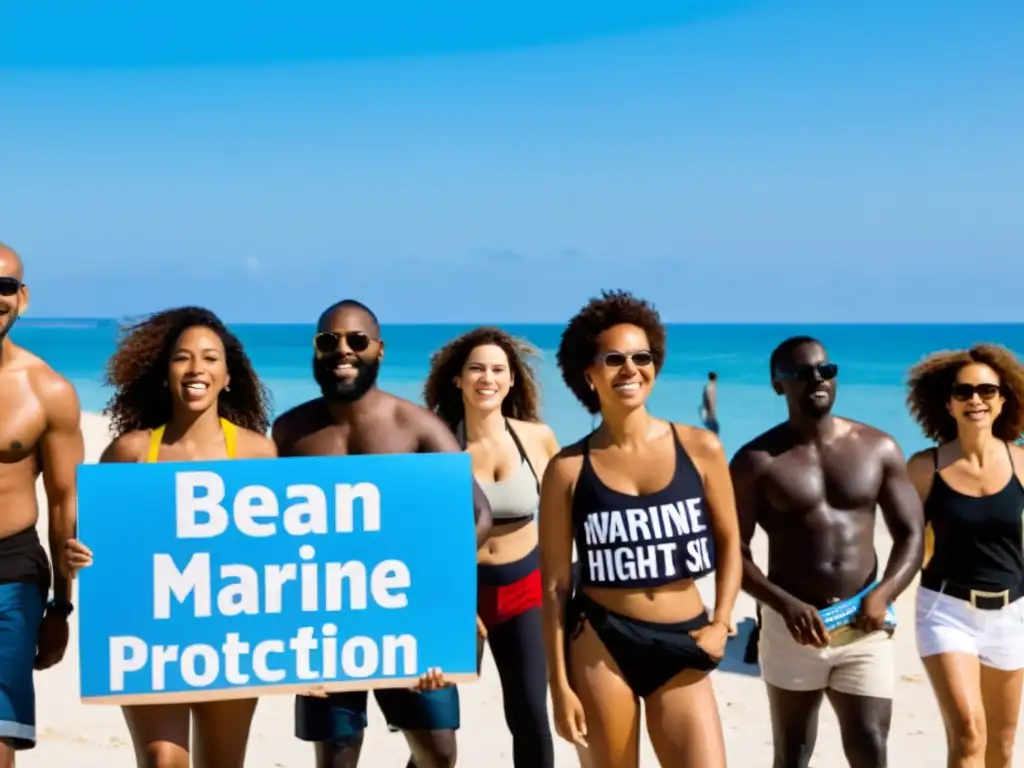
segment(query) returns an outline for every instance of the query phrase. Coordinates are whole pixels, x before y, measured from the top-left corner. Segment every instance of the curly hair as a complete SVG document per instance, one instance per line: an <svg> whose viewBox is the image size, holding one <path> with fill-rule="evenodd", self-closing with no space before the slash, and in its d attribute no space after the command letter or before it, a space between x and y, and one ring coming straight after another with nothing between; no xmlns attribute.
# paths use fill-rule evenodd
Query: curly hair
<svg viewBox="0 0 1024 768"><path fill-rule="evenodd" d="M177 341L186 330L196 327L206 327L216 333L224 344L230 387L219 394L218 413L238 426L264 434L269 426L270 394L256 374L240 342L213 312L200 307L181 307L160 312L122 329L118 347L106 366L105 383L116 390L104 412L111 417L111 430L116 437L137 430L152 429L168 422L171 416L171 397L165 383L171 354Z"/></svg>
<svg viewBox="0 0 1024 768"><path fill-rule="evenodd" d="M529 361L537 356L537 350L525 340L515 338L499 328L484 326L472 330L447 343L432 356L430 371L424 386L423 395L427 407L435 412L454 432L464 417L464 405L461 393L454 383L473 350L481 346L496 345L504 351L509 361L510 370L514 378L514 385L501 404L503 415L525 421L539 421L539 388L534 371Z"/></svg>
<svg viewBox="0 0 1024 768"><path fill-rule="evenodd" d="M909 370L907 403L913 417L921 427L926 437L938 443L949 442L957 437L957 424L946 408L960 368L970 364L985 364L999 375L1005 401L1002 411L993 425L993 433L997 438L1010 442L1020 441L1024 433L1024 366L1008 348L994 344L978 344L967 350L943 351L931 354Z"/></svg>
<svg viewBox="0 0 1024 768"><path fill-rule="evenodd" d="M661 372L666 352L666 331L654 306L626 291L602 291L601 296L591 299L571 320L562 334L557 359L566 385L592 415L600 412L599 396L587 384L584 373L594 360L598 350L597 337L606 330L616 325L627 324L642 328L648 337L656 374Z"/></svg>

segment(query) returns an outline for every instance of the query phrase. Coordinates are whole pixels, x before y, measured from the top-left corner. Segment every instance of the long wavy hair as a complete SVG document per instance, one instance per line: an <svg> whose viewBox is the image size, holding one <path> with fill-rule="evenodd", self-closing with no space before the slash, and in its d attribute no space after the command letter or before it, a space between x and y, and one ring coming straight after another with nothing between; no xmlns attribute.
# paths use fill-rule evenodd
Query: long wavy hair
<svg viewBox="0 0 1024 768"><path fill-rule="evenodd" d="M105 382L115 390L104 412L111 417L111 430L116 437L135 430L152 429L167 423L171 418L172 400L166 384L169 362L174 346L185 331L195 327L205 327L216 333L224 345L231 388L221 391L218 402L219 415L237 425L261 433L266 433L270 422L270 394L255 372L239 340L213 312L203 308L190 306L171 309L154 314L123 329L117 349L106 365Z"/></svg>
<svg viewBox="0 0 1024 768"><path fill-rule="evenodd" d="M454 432L465 417L465 409L462 394L454 382L461 372L473 350L481 346L494 345L502 349L507 356L514 383L501 405L501 411L506 416L525 421L539 422L539 386L530 361L538 356L536 349L523 339L518 339L496 327L484 326L472 330L447 343L432 356L430 371L424 386L423 397L428 408L435 412Z"/></svg>

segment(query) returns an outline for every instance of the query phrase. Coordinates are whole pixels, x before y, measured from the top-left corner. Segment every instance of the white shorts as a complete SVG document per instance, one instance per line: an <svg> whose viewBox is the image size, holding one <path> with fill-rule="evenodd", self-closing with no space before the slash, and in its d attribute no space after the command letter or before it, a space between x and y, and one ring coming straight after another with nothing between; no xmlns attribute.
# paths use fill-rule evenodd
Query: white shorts
<svg viewBox="0 0 1024 768"><path fill-rule="evenodd" d="M894 644L889 633L882 631L865 635L859 633L859 639L823 648L802 645L795 640L788 629L782 616L766 606L762 606L759 652L762 679L771 686L790 691L816 691L829 689L850 695L886 699L894 698L896 679Z"/></svg>
<svg viewBox="0 0 1024 768"><path fill-rule="evenodd" d="M999 610L984 610L973 608L969 602L919 586L916 607L916 637L919 654L922 658L943 653L964 653L976 656L986 666L1006 671L1024 669L1024 597Z"/></svg>

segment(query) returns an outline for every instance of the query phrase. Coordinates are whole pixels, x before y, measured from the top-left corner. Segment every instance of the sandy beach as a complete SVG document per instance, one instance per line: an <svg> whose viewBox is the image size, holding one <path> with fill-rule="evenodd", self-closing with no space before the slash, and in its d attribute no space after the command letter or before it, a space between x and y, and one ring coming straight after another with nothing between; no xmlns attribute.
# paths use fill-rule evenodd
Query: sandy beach
<svg viewBox="0 0 1024 768"><path fill-rule="evenodd" d="M79 664L77 650L77 616L73 614L68 654L59 666L36 675L38 738L37 748L18 755L18 766L94 768L131 768L135 763L128 734L119 707L86 705L79 702ZM771 733L765 693L757 668L742 663L743 649L753 621L753 603L746 595L740 595L735 618L741 634L730 642L727 659L713 678L725 730L729 765L738 768L763 768L771 762ZM944 765L945 745L941 720L915 648L913 626L914 586L896 604L900 625L896 635L899 674L890 744L890 765ZM511 766L511 740L504 721L498 676L488 655L480 682L461 687L462 727L459 733L460 766ZM259 701L246 765L255 768L299 768L312 764L312 747L293 738L293 698L269 696ZM405 766L408 753L401 735L389 733L373 703L364 752L366 765L400 768ZM845 764L834 716L827 704L822 711L820 734L813 764L817 768L831 768ZM108 440L107 423L101 415L87 414L83 420L88 462L95 462ZM556 737L557 765L575 766L574 749ZM642 739L642 766L658 765L646 737ZM881 525L876 539L880 558L888 556L889 540ZM713 580L707 579L700 585L710 605L713 600ZM45 542L46 520L41 487L40 535ZM765 557L764 541L759 537L754 546L760 561ZM1024 736L1017 736L1018 755L1024 755Z"/></svg>

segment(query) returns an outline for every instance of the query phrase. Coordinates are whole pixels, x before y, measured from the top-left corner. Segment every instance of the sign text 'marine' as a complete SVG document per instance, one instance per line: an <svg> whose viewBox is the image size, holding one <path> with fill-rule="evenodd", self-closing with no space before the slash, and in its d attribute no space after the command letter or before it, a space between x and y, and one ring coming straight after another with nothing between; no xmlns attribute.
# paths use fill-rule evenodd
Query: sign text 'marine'
<svg viewBox="0 0 1024 768"><path fill-rule="evenodd" d="M95 552L95 563L81 575L82 697L147 698L194 689L222 691L226 699L252 687L302 688L314 683L336 688L403 685L429 667L441 667L448 675L475 674L475 550L469 458L458 453L164 464L86 466L80 469L79 511L81 536Z"/></svg>

